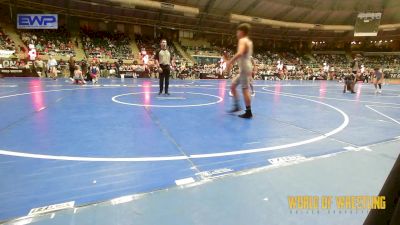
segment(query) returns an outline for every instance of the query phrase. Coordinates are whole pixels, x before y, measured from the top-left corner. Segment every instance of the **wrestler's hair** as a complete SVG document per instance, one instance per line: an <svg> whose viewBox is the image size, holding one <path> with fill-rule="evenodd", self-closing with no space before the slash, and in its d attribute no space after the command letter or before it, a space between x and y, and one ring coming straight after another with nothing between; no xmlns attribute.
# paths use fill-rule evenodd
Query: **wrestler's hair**
<svg viewBox="0 0 400 225"><path fill-rule="evenodd" d="M251 29L251 25L247 23L244 23L240 24L237 28L238 31L242 31L246 36L250 31Z"/></svg>

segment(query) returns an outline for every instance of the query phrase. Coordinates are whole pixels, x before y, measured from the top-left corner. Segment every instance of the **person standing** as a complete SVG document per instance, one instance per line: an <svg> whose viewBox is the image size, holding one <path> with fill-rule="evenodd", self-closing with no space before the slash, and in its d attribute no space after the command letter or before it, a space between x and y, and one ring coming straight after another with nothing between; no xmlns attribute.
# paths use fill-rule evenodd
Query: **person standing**
<svg viewBox="0 0 400 225"><path fill-rule="evenodd" d="M175 66L174 57L171 52L167 49L167 43L166 39L162 39L160 43L161 47L161 49L157 51L155 57L156 67L158 68L159 76L159 87L160 87L159 91L159 95L161 95L164 89L164 81L165 83L165 94L169 96L169 81L171 69L171 66Z"/></svg>
<svg viewBox="0 0 400 225"><path fill-rule="evenodd" d="M81 68L82 74L86 81L90 81L92 80L90 76L89 74L88 76L88 65L86 61L84 60L82 60L81 63Z"/></svg>
<svg viewBox="0 0 400 225"><path fill-rule="evenodd" d="M74 72L76 67L75 66L76 63L74 57L72 56L70 56L70 58L68 62L70 75L70 79L72 79L74 76Z"/></svg>
<svg viewBox="0 0 400 225"><path fill-rule="evenodd" d="M37 52L33 44L28 46L30 47L30 49L28 53L29 57L30 62L31 61L34 61L35 60L37 56Z"/></svg>
<svg viewBox="0 0 400 225"><path fill-rule="evenodd" d="M219 66L219 79L223 79L224 78L223 76L226 69L226 64L228 60L228 55L227 51L224 51L221 58L219 62L220 63Z"/></svg>
<svg viewBox="0 0 400 225"><path fill-rule="evenodd" d="M44 69L44 63L40 57L38 57L35 61L35 65L34 63L36 70L36 71L40 77L44 76L45 75L44 71L43 67Z"/></svg>
<svg viewBox="0 0 400 225"><path fill-rule="evenodd" d="M120 61L115 61L114 65L115 67L115 76L118 76L116 77L120 76L120 67L121 65L122 67L122 63L120 66L119 62Z"/></svg>
<svg viewBox="0 0 400 225"><path fill-rule="evenodd" d="M58 64L56 60L53 56L50 56L48 61L47 64L47 69L49 72L50 77L54 79L55 81L57 78L57 64Z"/></svg>
<svg viewBox="0 0 400 225"><path fill-rule="evenodd" d="M239 84L242 89L246 110L244 114L239 115L239 117L248 119L252 118L251 103L251 98L249 89L252 75L253 71L253 64L251 59L253 51L253 42L250 40L248 35L252 25L245 23L238 25L236 34L238 41L238 48L237 52L227 63L227 69L230 70L233 64L237 61L239 68L239 74L232 80L231 91L233 95L234 100L233 109L229 112L235 112L240 111L239 100L238 94L236 89Z"/></svg>
<svg viewBox="0 0 400 225"><path fill-rule="evenodd" d="M384 77L383 73L381 72L380 67L379 69L378 67L374 69L374 77L373 82L375 89L375 94L378 93L382 94L382 85ZM379 91L378 89L379 86Z"/></svg>
<svg viewBox="0 0 400 225"><path fill-rule="evenodd" d="M352 63L351 64L351 68L352 74L345 76L345 84L343 92L344 93L346 92L346 88L349 92L350 90L352 94L357 93L353 90L355 89L355 84L356 84L360 69L359 60L359 58L357 54L354 58Z"/></svg>
<svg viewBox="0 0 400 225"><path fill-rule="evenodd" d="M109 78L110 78L110 70L112 69L111 62L110 64L108 60L106 63L105 69L106 67L106 77Z"/></svg>
<svg viewBox="0 0 400 225"><path fill-rule="evenodd" d="M330 79L329 74L330 67L328 63L326 62L324 62L323 65L323 77L326 77L328 81Z"/></svg>
<svg viewBox="0 0 400 225"><path fill-rule="evenodd" d="M100 62L98 66L100 71L100 77L107 77L105 73L105 65L102 61L101 59Z"/></svg>

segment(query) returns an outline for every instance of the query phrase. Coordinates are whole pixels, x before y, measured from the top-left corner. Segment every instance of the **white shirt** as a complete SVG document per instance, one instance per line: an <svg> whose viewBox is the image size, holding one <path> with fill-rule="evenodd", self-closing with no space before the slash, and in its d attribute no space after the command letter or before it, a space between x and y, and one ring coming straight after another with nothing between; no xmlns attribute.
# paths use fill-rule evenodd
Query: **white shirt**
<svg viewBox="0 0 400 225"><path fill-rule="evenodd" d="M30 61L31 59L32 61L36 59L37 54L36 49L32 48L33 49L30 49L28 53Z"/></svg>
<svg viewBox="0 0 400 225"><path fill-rule="evenodd" d="M329 65L325 65L323 68L324 73L325 72L329 72Z"/></svg>
<svg viewBox="0 0 400 225"><path fill-rule="evenodd" d="M278 63L277 68L279 70L283 70L283 63Z"/></svg>
<svg viewBox="0 0 400 225"><path fill-rule="evenodd" d="M143 58L143 63L147 65L149 60L149 56L148 55L144 55Z"/></svg>
<svg viewBox="0 0 400 225"><path fill-rule="evenodd" d="M53 66L57 66L57 61L53 58L54 59L49 59L48 63L47 64L48 68L52 67Z"/></svg>

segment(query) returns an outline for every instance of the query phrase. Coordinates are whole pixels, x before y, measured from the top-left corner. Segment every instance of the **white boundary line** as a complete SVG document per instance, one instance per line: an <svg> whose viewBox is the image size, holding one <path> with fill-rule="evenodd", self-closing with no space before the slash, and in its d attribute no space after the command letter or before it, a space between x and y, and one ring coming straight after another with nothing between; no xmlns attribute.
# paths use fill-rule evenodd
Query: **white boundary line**
<svg viewBox="0 0 400 225"><path fill-rule="evenodd" d="M378 107L383 108L392 108L399 109L400 107L400 106L390 106L382 105L384 106L380 105L368 105L371 106L376 107L380 108Z"/></svg>
<svg viewBox="0 0 400 225"><path fill-rule="evenodd" d="M22 157L28 158L45 159L57 160L76 161L106 162L138 162L161 161L184 160L192 158L202 158L221 157L226 156L246 154L263 152L288 148L312 143L326 138L340 132L347 126L349 122L349 118L347 114L341 110L333 106L323 102L305 98L303 97L289 95L283 94L278 94L283 96L301 99L312 102L324 105L328 107L333 109L341 114L344 119L343 123L335 129L329 132L313 138L306 140L298 142L282 145L263 148L243 150L223 152L218 153L198 154L187 156L166 156L144 157L117 158L107 157L83 157L52 155L38 154L19 152L4 150L0 150L0 154L4 155ZM24 93L20 94L17 94L9 97L25 95L32 94L30 93ZM43 91L33 92L31 93L48 92L54 92L58 90L53 90L51 91ZM78 89L62 89L57 91L74 90L80 90ZM261 93L270 94L272 93L266 92L258 92Z"/></svg>
<svg viewBox="0 0 400 225"><path fill-rule="evenodd" d="M0 155L4 155L22 157L26 158L45 159L56 160L73 161L96 162L139 162L162 161L185 160L189 158L190 157L184 156L168 156L146 157L140 157L122 158L100 157L82 157L72 156L52 155L36 154L20 152L10 151L4 150L0 150Z"/></svg>
<svg viewBox="0 0 400 225"><path fill-rule="evenodd" d="M54 90L40 91L28 92L16 94L3 96L0 96L0 99L8 98L13 97L19 96L28 95L39 93L43 93L56 92L65 91L82 90L87 90L96 89L107 88L107 87L95 87L87 86L90 88L79 88L61 89Z"/></svg>
<svg viewBox="0 0 400 225"><path fill-rule="evenodd" d="M177 186L179 188L183 188L196 186L211 182L224 177L237 177L247 175L256 174L254 173L264 172L285 167L293 166L318 160L323 159L331 158L336 156L353 152L361 152L359 151L354 151L354 148L348 149L344 148L347 150L343 150L336 152L323 155L310 157L303 160L297 161L293 161L289 163L280 164L276 165L270 164L265 166L237 171L230 171L221 175L206 177L194 182L185 185ZM166 189L146 192L123 196L101 202L99 203L107 203L112 204L121 200L129 199L131 201L145 197L156 192L168 190L168 188ZM23 220L29 220L24 223L23 224L31 223L35 218L41 218L37 216L31 216L27 215L9 220L8 223L15 224ZM76 214L78 210L87 207L87 205L82 205L73 207L73 214ZM385 141L366 146L363 147L370 147L381 144L395 141L397 140L392 140L388 141ZM188 176L188 178L177 180L174 182L178 181L193 178ZM54 212L59 212L58 210Z"/></svg>
<svg viewBox="0 0 400 225"><path fill-rule="evenodd" d="M349 122L349 118L347 114L341 110L333 106L323 102L296 96L291 96L289 95L279 94L287 97L291 97L305 100L313 102L324 105L333 109L337 111L343 116L344 120L342 124L337 128L325 134L321 135L317 137L302 141L288 144L275 146L271 147L261 148L256 149L242 150L226 152L219 153L201 154L191 155L188 157L193 158L203 158L216 157L236 155L254 153L263 152L288 148L294 147L307 144L321 140L333 135L343 130L347 126ZM266 92L258 92L261 93L268 93Z"/></svg>
<svg viewBox="0 0 400 225"><path fill-rule="evenodd" d="M373 107L370 107L374 105L366 105L367 108L381 115L382 116L383 116L400 125L400 122L393 118L377 110L372 108ZM389 107L392 108L400 108L400 107ZM380 107L382 107L381 105Z"/></svg>
<svg viewBox="0 0 400 225"><path fill-rule="evenodd" d="M132 95L143 94L154 94L158 92L137 92L135 93L130 93L117 95L112 97L112 101L116 103L127 105L143 107L147 107L166 108L180 108L195 107L206 106L210 105L217 104L223 101L223 98L220 97L215 95L207 94L203 93L187 92L170 92L173 93L186 93L196 95L201 95L214 97L218 99L218 100L213 102L200 104L182 105L161 105L143 104L139 104L124 102L118 100L116 99L122 96Z"/></svg>
<svg viewBox="0 0 400 225"><path fill-rule="evenodd" d="M358 100L348 99L341 98L323 97L323 99L337 100L342 101L347 101L358 102L375 104L392 105L399 105L400 107L400 104L394 103L393 103L375 102ZM317 98L321 98L321 96L314 96L310 95L298 94L287 92L281 92L277 93L276 91L266 89L265 87L261 88L265 91L269 92L267 93L277 94L281 95L282 94L296 96L306 97ZM400 97L398 96L389 96L392 97ZM383 97L382 95L381 97Z"/></svg>

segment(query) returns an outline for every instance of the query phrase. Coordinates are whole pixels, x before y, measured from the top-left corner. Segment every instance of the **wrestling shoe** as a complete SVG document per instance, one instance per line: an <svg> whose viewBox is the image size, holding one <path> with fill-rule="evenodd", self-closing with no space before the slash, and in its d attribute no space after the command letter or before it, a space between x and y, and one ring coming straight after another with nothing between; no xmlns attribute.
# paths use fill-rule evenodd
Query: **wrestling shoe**
<svg viewBox="0 0 400 225"><path fill-rule="evenodd" d="M227 112L232 113L234 113L240 111L241 111L241 109L238 105L234 105L232 109Z"/></svg>
<svg viewBox="0 0 400 225"><path fill-rule="evenodd" d="M239 115L240 119L241 118L249 119L253 117L252 112L247 110L246 110L244 114Z"/></svg>

